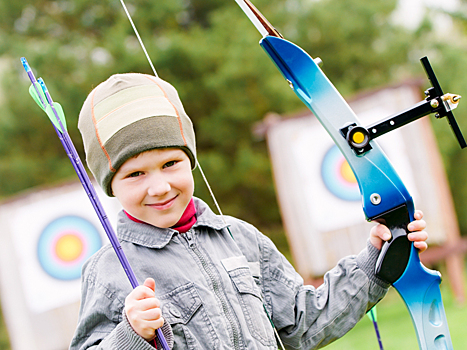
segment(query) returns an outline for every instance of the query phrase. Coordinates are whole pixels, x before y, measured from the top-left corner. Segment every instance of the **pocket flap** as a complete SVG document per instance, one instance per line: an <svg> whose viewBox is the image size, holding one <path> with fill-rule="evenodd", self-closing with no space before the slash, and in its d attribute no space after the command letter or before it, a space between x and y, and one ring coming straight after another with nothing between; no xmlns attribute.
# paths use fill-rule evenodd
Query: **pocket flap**
<svg viewBox="0 0 467 350"><path fill-rule="evenodd" d="M251 274L249 269L237 269L229 272L231 280L237 289L240 294L250 294L256 297L262 301L260 290Z"/></svg>
<svg viewBox="0 0 467 350"><path fill-rule="evenodd" d="M171 324L180 323L186 324L202 304L201 299L193 283L191 282L175 289L171 292L164 295L160 296L162 314L165 320Z"/></svg>
<svg viewBox="0 0 467 350"><path fill-rule="evenodd" d="M248 268L249 268L249 265L247 260L245 256L241 255L242 256L236 256L228 258L221 260L221 262L227 272L231 273L230 272L237 269Z"/></svg>

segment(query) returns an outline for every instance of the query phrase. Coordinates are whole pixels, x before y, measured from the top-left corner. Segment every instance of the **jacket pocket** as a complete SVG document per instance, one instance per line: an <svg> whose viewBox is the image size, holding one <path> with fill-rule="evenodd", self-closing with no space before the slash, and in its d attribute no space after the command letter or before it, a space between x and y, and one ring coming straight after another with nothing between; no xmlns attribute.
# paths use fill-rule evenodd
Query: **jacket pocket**
<svg viewBox="0 0 467 350"><path fill-rule="evenodd" d="M251 335L263 345L265 346L277 348L273 329L264 309L263 302L260 289L256 283L249 268L248 264L242 264L235 266L229 265L222 262L227 271L238 293L238 299L242 307L245 318Z"/></svg>
<svg viewBox="0 0 467 350"><path fill-rule="evenodd" d="M209 319L204 306L194 284L190 282L164 295L160 296L162 314L165 320L171 325L174 336L174 346L173 350L182 349L198 350L201 349L213 349L217 348L219 341L216 333Z"/></svg>

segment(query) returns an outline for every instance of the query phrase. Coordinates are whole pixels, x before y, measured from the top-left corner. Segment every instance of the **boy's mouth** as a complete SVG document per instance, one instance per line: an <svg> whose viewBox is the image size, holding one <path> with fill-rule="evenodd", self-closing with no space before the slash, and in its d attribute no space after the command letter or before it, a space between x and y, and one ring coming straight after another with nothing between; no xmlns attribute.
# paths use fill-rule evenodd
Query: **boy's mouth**
<svg viewBox="0 0 467 350"><path fill-rule="evenodd" d="M157 210L164 210L170 208L178 196L179 195L174 196L174 197L163 202L149 204L145 204Z"/></svg>

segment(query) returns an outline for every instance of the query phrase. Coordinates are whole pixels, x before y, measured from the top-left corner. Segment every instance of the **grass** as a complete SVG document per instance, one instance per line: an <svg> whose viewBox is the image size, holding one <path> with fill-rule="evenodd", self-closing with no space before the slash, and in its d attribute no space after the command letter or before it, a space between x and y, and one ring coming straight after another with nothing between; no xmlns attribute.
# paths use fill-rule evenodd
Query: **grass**
<svg viewBox="0 0 467 350"><path fill-rule="evenodd" d="M379 329L383 345L385 350L413 350L419 348L412 322L404 303L395 290L392 287L387 296L379 303L377 308ZM467 333L465 330L465 324L467 320L467 306L458 304L454 299L452 292L445 281L442 285L442 295L454 350L455 349L464 349L467 343ZM372 323L366 316L348 333L342 338L326 347L326 350L378 350L379 347L376 336Z"/></svg>
<svg viewBox="0 0 467 350"><path fill-rule="evenodd" d="M9 339L9 337L4 320L0 308L0 350L9 350L11 349Z"/></svg>

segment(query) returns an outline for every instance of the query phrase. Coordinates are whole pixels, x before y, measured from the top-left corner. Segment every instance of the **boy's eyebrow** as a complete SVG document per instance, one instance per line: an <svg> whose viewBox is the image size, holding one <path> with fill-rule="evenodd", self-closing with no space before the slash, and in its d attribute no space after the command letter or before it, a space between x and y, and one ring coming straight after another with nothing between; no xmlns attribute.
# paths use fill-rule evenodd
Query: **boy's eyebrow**
<svg viewBox="0 0 467 350"><path fill-rule="evenodd" d="M183 150L176 148L172 148L174 149L165 149L172 151L169 153L165 153L161 154L158 160L158 162L162 163L166 163L171 161L180 160L180 159L185 152ZM134 169L140 169L145 166L143 165L129 165L128 163L124 163L120 168L120 169L124 169L125 172L128 171L124 168L130 167L130 169L128 170ZM152 151L150 150L148 151L142 152L137 154L129 159L136 159L138 158L145 153L150 152ZM187 155L188 161L189 159Z"/></svg>

